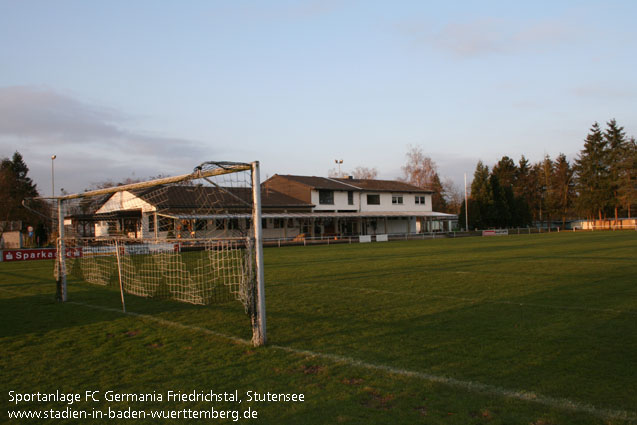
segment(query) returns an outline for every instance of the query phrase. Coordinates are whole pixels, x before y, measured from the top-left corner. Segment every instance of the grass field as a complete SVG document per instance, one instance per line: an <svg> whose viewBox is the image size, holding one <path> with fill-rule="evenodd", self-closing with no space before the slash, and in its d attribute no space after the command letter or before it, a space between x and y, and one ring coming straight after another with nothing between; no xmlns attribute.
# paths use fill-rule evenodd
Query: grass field
<svg viewBox="0 0 637 425"><path fill-rule="evenodd" d="M238 302L203 307L127 296L128 314L121 314L118 291L86 284L70 285L68 304L54 303L53 262L0 263L2 405L1 422L24 423L7 419L9 410L65 409L67 404L56 402L11 403L9 393L66 392L82 394L87 390L164 394L164 401L138 402L76 402L73 409L163 410L210 409L211 403L166 401L167 391L239 392L242 404L230 401L213 403L215 408L242 411L250 407L259 414L256 419L239 419L240 423L267 424L620 424L637 423L637 231L571 233L269 249L265 251L268 347L255 349L249 345L250 324ZM265 393L304 393L304 402L247 402L245 393L250 390ZM198 420L41 420L32 423L194 423ZM203 421L207 423L235 423L231 418Z"/></svg>

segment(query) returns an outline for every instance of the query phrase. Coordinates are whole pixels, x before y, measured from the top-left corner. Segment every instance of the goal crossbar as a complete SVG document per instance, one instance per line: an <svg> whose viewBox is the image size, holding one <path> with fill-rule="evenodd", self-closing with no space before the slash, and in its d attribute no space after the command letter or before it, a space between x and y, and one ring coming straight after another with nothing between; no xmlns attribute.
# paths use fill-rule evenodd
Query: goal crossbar
<svg viewBox="0 0 637 425"><path fill-rule="evenodd" d="M140 182L89 191L57 197L56 199L68 200L112 194L118 192L142 189L157 186L216 176L242 171L250 171L253 164L243 163L237 163L219 162L213 164L220 164L219 168L208 170L203 170L199 165L192 173Z"/></svg>

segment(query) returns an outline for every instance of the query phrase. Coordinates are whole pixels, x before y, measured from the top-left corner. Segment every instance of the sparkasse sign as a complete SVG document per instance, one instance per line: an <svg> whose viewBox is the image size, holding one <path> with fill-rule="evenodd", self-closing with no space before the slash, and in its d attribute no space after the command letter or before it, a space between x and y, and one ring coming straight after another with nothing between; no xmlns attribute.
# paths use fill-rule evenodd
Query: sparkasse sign
<svg viewBox="0 0 637 425"><path fill-rule="evenodd" d="M2 251L2 261L10 262L11 261L25 261L49 259L56 259L56 248L42 248L40 249L28 249L8 250ZM66 250L66 258L78 258L82 256L81 248L76 248Z"/></svg>

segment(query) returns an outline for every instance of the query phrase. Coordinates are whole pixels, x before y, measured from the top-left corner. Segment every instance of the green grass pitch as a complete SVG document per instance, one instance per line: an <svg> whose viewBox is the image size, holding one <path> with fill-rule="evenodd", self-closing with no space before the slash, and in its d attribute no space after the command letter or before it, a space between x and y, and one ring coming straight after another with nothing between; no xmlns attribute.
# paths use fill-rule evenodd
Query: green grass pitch
<svg viewBox="0 0 637 425"><path fill-rule="evenodd" d="M637 424L637 231L532 235L265 249L268 346L255 349L248 344L251 324L237 301L205 307L126 296L128 315L121 312L118 290L81 283L69 284L69 303L56 304L51 261L0 263L0 365L3 389L1 423L25 423L7 418L10 410L64 409L66 404L58 402L11 403L10 393L56 392L81 393L91 390L131 393L213 391L218 393L239 391L243 403L225 401L213 403L216 409L254 409L257 419L239 419L239 423L268 424ZM208 402L133 402L76 402L72 409L167 410L211 408ZM232 419L103 420L40 419L31 423L237 423ZM247 402L245 392L304 393L304 402Z"/></svg>

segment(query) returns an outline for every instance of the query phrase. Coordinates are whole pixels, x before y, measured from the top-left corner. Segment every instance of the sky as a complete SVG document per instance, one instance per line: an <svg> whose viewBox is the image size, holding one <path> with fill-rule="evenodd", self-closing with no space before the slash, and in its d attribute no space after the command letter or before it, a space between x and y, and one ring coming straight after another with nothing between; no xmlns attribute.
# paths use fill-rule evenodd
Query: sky
<svg viewBox="0 0 637 425"><path fill-rule="evenodd" d="M0 158L21 152L42 195L51 195L51 155L55 155L55 191L80 192L99 182L187 173L203 161L220 160L261 163L263 180L276 173L325 176L341 158L344 173L360 166L377 168L380 179L400 178L409 148L418 147L436 162L440 176L461 185L466 172L470 181L478 159L491 166L506 154L517 162L522 154L533 162L562 153L575 159L592 124L616 119L629 136L637 135L637 1L456 1L452 2L324 0L272 1L60 1L0 0Z"/></svg>

